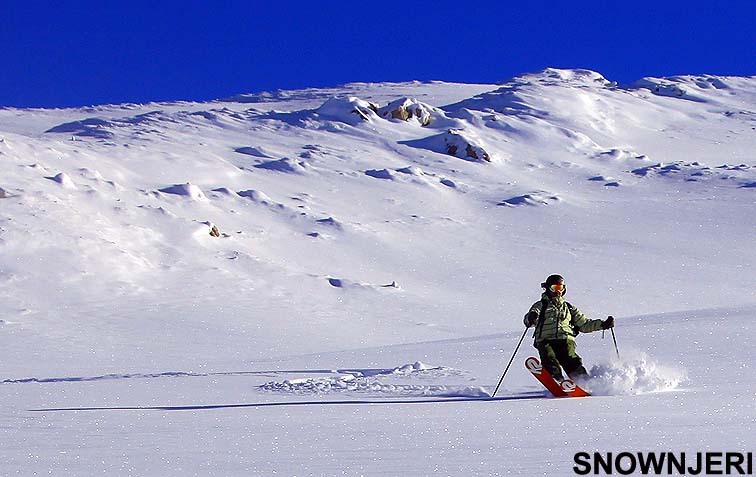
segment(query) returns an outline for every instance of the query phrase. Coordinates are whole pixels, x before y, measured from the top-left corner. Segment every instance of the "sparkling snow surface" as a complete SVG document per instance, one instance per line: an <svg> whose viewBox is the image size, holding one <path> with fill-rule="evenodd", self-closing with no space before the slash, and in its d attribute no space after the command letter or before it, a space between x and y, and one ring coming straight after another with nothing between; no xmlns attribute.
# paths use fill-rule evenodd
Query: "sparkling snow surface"
<svg viewBox="0 0 756 477"><path fill-rule="evenodd" d="M756 299L752 273L756 260L756 77L679 76L619 86L590 71L551 69L496 85L432 83L370 84L246 95L210 103L130 104L54 110L0 108L0 461L4 475L571 475L575 452L753 452L756 386L750 354L756 334ZM585 385L595 396L582 399L550 399L522 364L535 351L528 335L495 399L490 396L522 333L522 316L540 296L539 284L552 272L566 275L568 300L592 318L616 317L617 357L610 333L580 334L577 347L593 377ZM409 118L391 109L408 104Z"/></svg>

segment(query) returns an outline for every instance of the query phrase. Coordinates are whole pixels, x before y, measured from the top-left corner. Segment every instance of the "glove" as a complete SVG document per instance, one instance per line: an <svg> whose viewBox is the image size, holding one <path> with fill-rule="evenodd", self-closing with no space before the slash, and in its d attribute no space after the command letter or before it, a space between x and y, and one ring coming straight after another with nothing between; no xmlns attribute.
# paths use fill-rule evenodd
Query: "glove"
<svg viewBox="0 0 756 477"><path fill-rule="evenodd" d="M531 327L536 325L538 317L538 313L534 311L530 311L525 317L525 324L527 328Z"/></svg>
<svg viewBox="0 0 756 477"><path fill-rule="evenodd" d="M604 330L609 329L614 327L614 317L612 316L608 316L608 318L602 322L602 329Z"/></svg>

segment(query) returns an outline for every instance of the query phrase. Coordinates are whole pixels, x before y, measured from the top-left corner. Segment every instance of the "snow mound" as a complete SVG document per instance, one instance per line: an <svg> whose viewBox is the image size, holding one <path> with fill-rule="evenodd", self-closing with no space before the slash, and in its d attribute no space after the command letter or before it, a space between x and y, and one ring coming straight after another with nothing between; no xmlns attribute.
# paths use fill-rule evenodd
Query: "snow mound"
<svg viewBox="0 0 756 477"><path fill-rule="evenodd" d="M92 137L102 139L110 139L115 135L106 128L114 127L114 123L98 118L87 118L87 119L70 122L58 125L45 131L45 133L70 133L79 136Z"/></svg>
<svg viewBox="0 0 756 477"><path fill-rule="evenodd" d="M221 197L235 197L239 195L234 191L226 187L221 187L212 190L213 195Z"/></svg>
<svg viewBox="0 0 756 477"><path fill-rule="evenodd" d="M235 152L241 154L248 155L256 157L265 158L270 158L272 157L264 148L260 147L248 146L244 146L246 147L241 147L234 149Z"/></svg>
<svg viewBox="0 0 756 477"><path fill-rule="evenodd" d="M72 179L65 173L61 172L54 176L47 178L59 184L63 187L69 189L77 189L77 188Z"/></svg>
<svg viewBox="0 0 756 477"><path fill-rule="evenodd" d="M407 166L407 167L396 169L396 172L413 176L421 177L425 175L425 172L420 168L416 166Z"/></svg>
<svg viewBox="0 0 756 477"><path fill-rule="evenodd" d="M248 198L254 202L260 203L265 205L276 204L278 202L273 201L268 195L261 191L252 189L240 191L237 194L242 197Z"/></svg>
<svg viewBox="0 0 756 477"><path fill-rule="evenodd" d="M301 173L305 171L307 167L307 163L303 161L298 161L287 158L283 158L279 160L269 161L253 166L256 168L286 173Z"/></svg>
<svg viewBox="0 0 756 477"><path fill-rule="evenodd" d="M295 214L297 213L290 207L274 200L262 191L251 189L243 190L236 193L238 196L249 200L256 204L266 207L271 210L277 212L283 212Z"/></svg>
<svg viewBox="0 0 756 477"><path fill-rule="evenodd" d="M400 144L404 144L415 148L424 149L439 153L457 157L470 162L483 163L490 163L492 159L489 153L482 144L482 142L470 132L457 129L448 129L446 132L436 135L418 140L400 141Z"/></svg>
<svg viewBox="0 0 756 477"><path fill-rule="evenodd" d="M558 196L541 193L534 193L530 194L526 194L506 199L496 205L501 206L514 207L528 205L526 206L547 205L553 201L557 201L561 200Z"/></svg>
<svg viewBox="0 0 756 477"><path fill-rule="evenodd" d="M415 361L417 362L410 364L406 364L395 368L390 372L393 374L408 375L414 373L435 370L439 370L448 369L450 368L438 367L430 366L426 364L419 361Z"/></svg>
<svg viewBox="0 0 756 477"><path fill-rule="evenodd" d="M650 160L647 155L638 153L634 151L620 148L612 148L607 150L603 150L596 154L594 157L601 160L631 160L648 161Z"/></svg>
<svg viewBox="0 0 756 477"><path fill-rule="evenodd" d="M370 121L377 116L378 107L374 104L360 99L356 97L350 97L346 98L332 98L326 101L321 107L316 110L316 113L325 118L335 120L349 124L354 125L358 124L364 121Z"/></svg>
<svg viewBox="0 0 756 477"><path fill-rule="evenodd" d="M616 179L610 176L599 175L588 178L588 181L599 182L604 182L604 187L619 187L621 183L621 180Z"/></svg>
<svg viewBox="0 0 756 477"><path fill-rule="evenodd" d="M371 177L379 179L392 180L395 174L387 169L372 169L365 171L365 174Z"/></svg>
<svg viewBox="0 0 756 477"><path fill-rule="evenodd" d="M168 194L183 196L187 197L193 200L208 200L203 192L199 187L195 185L190 183L185 184L178 184L167 187L159 190L161 192Z"/></svg>
<svg viewBox="0 0 756 477"><path fill-rule="evenodd" d="M610 176L598 175L599 176L594 176L587 179L590 181L603 182L614 181L615 179Z"/></svg>
<svg viewBox="0 0 756 477"><path fill-rule="evenodd" d="M666 78L656 78L650 77L639 80L630 85L630 89L645 89L658 96L683 99L703 103L711 102L716 96L711 96L710 90L729 89L729 87L722 77L710 76L702 76L698 77L690 76L673 76Z"/></svg>
<svg viewBox="0 0 756 477"><path fill-rule="evenodd" d="M618 360L611 363L595 365L590 372L590 379L580 384L593 395L631 395L655 392L667 391L677 388L686 378L685 371L661 365L657 363L644 353L638 353L638 355L628 359Z"/></svg>
<svg viewBox="0 0 756 477"><path fill-rule="evenodd" d="M548 84L555 84L564 83L580 85L587 85L601 87L615 86L617 84L608 80L601 74L595 71L584 69L569 69L547 68L538 73L532 74L521 75L520 78L526 78L530 80Z"/></svg>
<svg viewBox="0 0 756 477"><path fill-rule="evenodd" d="M337 230L342 230L344 226L343 226L341 222L332 217L325 218L316 220L317 224L322 226L331 227Z"/></svg>

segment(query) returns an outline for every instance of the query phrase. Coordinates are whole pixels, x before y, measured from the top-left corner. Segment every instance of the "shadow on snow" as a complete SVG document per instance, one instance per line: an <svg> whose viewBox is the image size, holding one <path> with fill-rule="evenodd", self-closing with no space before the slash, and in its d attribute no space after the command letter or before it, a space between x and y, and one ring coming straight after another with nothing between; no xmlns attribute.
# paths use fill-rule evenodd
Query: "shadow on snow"
<svg viewBox="0 0 756 477"><path fill-rule="evenodd" d="M375 376L390 373L393 368L358 368L328 369L274 370L252 371L210 372L205 373L189 372L134 373L128 374L119 374L115 373L95 376L49 377L34 377L14 379L7 379L0 381L0 385L38 383L90 382L112 380L141 379L168 378L212 377L219 376L253 376L276 377L288 374L355 374L365 377Z"/></svg>
<svg viewBox="0 0 756 477"><path fill-rule="evenodd" d="M411 404L478 402L511 401L541 399L545 397L544 392L535 392L510 396L496 397L471 397L408 399L376 399L354 400L308 401L273 402L205 405L164 406L98 407L63 408L53 408L33 409L29 411L36 412L90 411L190 411L207 410L274 407L301 406L364 405Z"/></svg>

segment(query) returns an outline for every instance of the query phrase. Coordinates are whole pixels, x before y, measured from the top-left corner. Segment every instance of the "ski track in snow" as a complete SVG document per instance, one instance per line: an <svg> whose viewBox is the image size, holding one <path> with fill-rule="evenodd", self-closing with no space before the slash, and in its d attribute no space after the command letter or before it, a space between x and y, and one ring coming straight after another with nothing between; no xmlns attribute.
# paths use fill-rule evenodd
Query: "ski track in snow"
<svg viewBox="0 0 756 477"><path fill-rule="evenodd" d="M377 371L366 373L358 371L333 371L338 375L319 378L311 378L289 379L282 381L272 381L264 384L259 387L262 391L296 395L342 393L355 393L387 396L430 397L488 397L489 393L481 387L467 386L432 385L392 383L386 381L400 379L430 379L464 375L464 372L443 366L430 366L418 361L412 364L407 364L391 369Z"/></svg>
<svg viewBox="0 0 756 477"><path fill-rule="evenodd" d="M268 382L258 387L261 391L297 395L318 395L336 393L354 393L384 396L469 397L490 397L490 392L482 387L476 386L456 386L441 384L407 384L388 381L396 378L418 380L463 376L465 372L442 366L429 366L419 361L388 370L356 371L332 371L335 376L319 377L309 377ZM660 364L643 352L634 352L630 358L594 365L589 373L591 377L580 384L594 396L634 395L675 390L686 378L686 373L682 370Z"/></svg>

